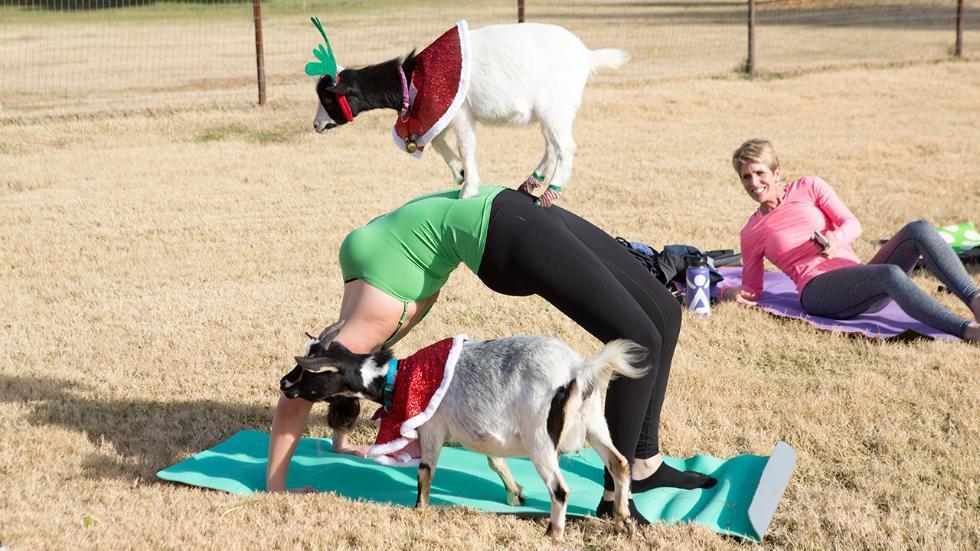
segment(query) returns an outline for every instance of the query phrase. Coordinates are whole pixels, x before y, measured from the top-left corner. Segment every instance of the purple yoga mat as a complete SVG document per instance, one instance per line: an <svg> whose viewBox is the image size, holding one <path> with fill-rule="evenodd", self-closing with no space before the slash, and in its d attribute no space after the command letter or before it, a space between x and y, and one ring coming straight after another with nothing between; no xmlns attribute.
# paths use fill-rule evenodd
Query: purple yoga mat
<svg viewBox="0 0 980 551"><path fill-rule="evenodd" d="M872 314L863 314L851 319L837 320L808 314L802 309L795 286L789 277L780 272L766 272L764 278L764 290L758 302L760 308L774 315L804 320L819 329L849 333L858 333L871 338L891 339L897 337L901 339L928 338L946 340L961 340L955 336L930 327L919 322L910 317L893 301L881 310ZM742 268L723 267L718 270L725 278L722 285L741 285Z"/></svg>

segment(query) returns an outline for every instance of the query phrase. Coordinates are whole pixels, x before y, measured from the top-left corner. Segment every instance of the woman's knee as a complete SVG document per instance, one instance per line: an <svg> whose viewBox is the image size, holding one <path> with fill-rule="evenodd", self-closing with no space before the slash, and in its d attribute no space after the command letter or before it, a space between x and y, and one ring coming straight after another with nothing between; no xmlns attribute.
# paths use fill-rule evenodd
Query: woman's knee
<svg viewBox="0 0 980 551"><path fill-rule="evenodd" d="M620 337L630 340L643 347L647 355L645 361L655 364L666 341L671 338L676 339L676 335L669 334L665 335L652 323L637 323L625 334Z"/></svg>
<svg viewBox="0 0 980 551"><path fill-rule="evenodd" d="M909 232L914 236L919 236L930 235L936 233L935 229L931 223L924 219L920 219L907 224L903 229Z"/></svg>
<svg viewBox="0 0 980 551"><path fill-rule="evenodd" d="M876 277L880 278L881 281L886 284L886 287L891 287L896 284L903 283L909 280L908 275L900 266L893 264L881 264L877 269Z"/></svg>

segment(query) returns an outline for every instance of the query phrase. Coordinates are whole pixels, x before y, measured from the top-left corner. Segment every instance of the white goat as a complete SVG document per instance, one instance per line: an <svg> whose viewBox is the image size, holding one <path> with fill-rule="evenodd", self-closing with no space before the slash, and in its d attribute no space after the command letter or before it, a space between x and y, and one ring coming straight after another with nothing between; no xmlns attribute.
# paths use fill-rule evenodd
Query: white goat
<svg viewBox="0 0 980 551"><path fill-rule="evenodd" d="M619 68L629 59L628 53L618 49L590 50L570 31L555 25L528 23L487 26L467 33L463 22L463 36L468 35L471 66L465 100L448 126L430 141L449 166L455 182L462 185L461 198L477 195L480 181L476 160L476 121L506 125L523 125L539 121L546 145L544 156L533 173L541 178L528 177L527 188L535 188L539 181L552 185L547 204L569 183L576 144L572 135L572 126L588 76L599 67ZM330 76L321 77L317 90L320 101L313 125L319 133L350 121L360 112L378 108L401 109L404 100L399 70L403 71L410 83L415 60L414 53L401 62L397 59L360 69L344 69L340 73L336 84ZM450 128L456 132L458 155L447 142L446 135ZM345 117L338 103L339 95L348 101L352 117Z"/></svg>
<svg viewBox="0 0 980 551"><path fill-rule="evenodd" d="M593 357L585 360L562 341L547 337L510 337L487 341L467 341L462 335L453 340L454 364L444 367L450 378L443 377L441 402L430 403L423 414L401 424L400 440L373 448L370 455L400 448L416 437L422 453L418 469L418 507L427 507L432 479L444 440L452 437L465 447L488 455L490 467L502 478L510 505L523 503L522 489L514 481L502 457L528 455L551 494L551 518L546 534L559 540L564 528L568 489L558 465L559 454L575 451L587 440L603 461L615 481L613 518L625 528L628 513L629 466L623 455L614 448L602 409L602 395L612 376L641 377L647 370L636 367L645 353L643 348L627 340L613 340ZM371 354L355 354L339 343L332 342L340 323L328 328L312 343L306 356L296 358L297 366L281 379L281 389L286 398L302 398L313 402L332 401L331 416L340 397L366 398L382 404L391 399L397 405L400 383L396 378L391 391L385 388L392 353L387 349ZM358 416L358 406L344 414L352 420ZM399 363L397 378L404 371Z"/></svg>

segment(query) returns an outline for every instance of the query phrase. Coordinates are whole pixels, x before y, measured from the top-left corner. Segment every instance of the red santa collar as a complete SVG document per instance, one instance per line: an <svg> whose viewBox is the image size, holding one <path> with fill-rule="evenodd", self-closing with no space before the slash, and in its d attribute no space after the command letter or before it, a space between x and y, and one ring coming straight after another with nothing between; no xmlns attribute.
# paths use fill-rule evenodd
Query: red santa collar
<svg viewBox="0 0 980 551"><path fill-rule="evenodd" d="M354 122L354 116L345 95L335 93L334 96L347 122ZM340 72L338 72L335 79L336 84L340 84ZM341 67L339 70L343 70Z"/></svg>
<svg viewBox="0 0 980 551"><path fill-rule="evenodd" d="M425 146L448 126L462 106L465 100L470 80L471 57L467 21L461 20L453 27L416 55L411 81L408 86L410 107L407 117L399 116L393 128L393 138L397 146L416 157L421 157Z"/></svg>
<svg viewBox="0 0 980 551"><path fill-rule="evenodd" d="M418 465L420 459L404 450L411 442L418 439L417 428L425 423L435 414L449 387L464 343L469 338L464 334L438 342L422 349L410 356L398 361L391 406L383 415L375 443L368 451L368 456L382 464L399 466Z"/></svg>

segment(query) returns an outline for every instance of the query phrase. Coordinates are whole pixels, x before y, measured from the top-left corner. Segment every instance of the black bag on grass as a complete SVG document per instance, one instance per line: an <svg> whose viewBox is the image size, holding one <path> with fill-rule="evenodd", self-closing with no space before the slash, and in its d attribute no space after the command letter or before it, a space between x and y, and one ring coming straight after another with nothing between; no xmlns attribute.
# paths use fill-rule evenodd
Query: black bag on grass
<svg viewBox="0 0 980 551"><path fill-rule="evenodd" d="M686 257L690 255L702 255L708 257L708 263L711 285L716 285L724 279L716 268L724 266L741 266L741 255L730 249L716 250L705 252L695 247L688 245L666 245L661 253L642 242L629 242L620 237L615 238L663 284L673 291L670 282L684 283L687 266Z"/></svg>

